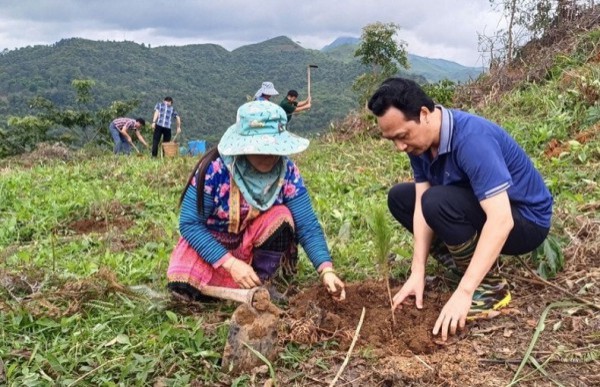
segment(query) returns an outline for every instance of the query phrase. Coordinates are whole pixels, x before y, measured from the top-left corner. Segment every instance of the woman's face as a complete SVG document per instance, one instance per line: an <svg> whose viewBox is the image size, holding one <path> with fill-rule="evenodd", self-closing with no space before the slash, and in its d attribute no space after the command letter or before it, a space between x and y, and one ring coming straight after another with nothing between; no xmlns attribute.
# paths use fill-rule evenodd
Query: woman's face
<svg viewBox="0 0 600 387"><path fill-rule="evenodd" d="M258 171L262 173L266 173L272 170L277 163L279 162L280 156L274 155L246 155L247 159L254 168Z"/></svg>

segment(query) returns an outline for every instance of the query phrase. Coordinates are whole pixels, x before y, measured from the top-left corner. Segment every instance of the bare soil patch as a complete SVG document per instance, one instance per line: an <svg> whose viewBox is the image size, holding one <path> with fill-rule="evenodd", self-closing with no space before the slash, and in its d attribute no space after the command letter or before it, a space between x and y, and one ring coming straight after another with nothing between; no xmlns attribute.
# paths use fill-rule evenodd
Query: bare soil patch
<svg viewBox="0 0 600 387"><path fill-rule="evenodd" d="M78 234L104 233L112 229L120 231L124 231L133 226L137 211L140 211L143 207L143 202L136 206L126 205L116 200L110 202L101 204L96 204L92 206L89 217L73 221L67 225L67 229Z"/></svg>
<svg viewBox="0 0 600 387"><path fill-rule="evenodd" d="M523 274L522 268L509 269L508 276L512 285L513 301L508 309L492 319L468 322L465 330L442 344L431 332L439 312L450 294L440 283L431 283L426 289L423 311L408 305L396 312L397 327L393 330L384 283L369 282L347 284L347 300L342 303L334 302L319 284L306 289L291 300L288 311L286 342L293 342L316 348L325 341L340 343L333 354L330 349L318 349L307 364L300 368L309 376L299 381L288 369L280 373L280 382L288 381L290 385L309 385L316 380L326 383L331 380L342 363L356 328L363 306L366 312L358 342L338 384L352 386L375 385L379 386L414 385L438 386L443 385L493 386L509 384L532 340L541 315L548 305L554 302L567 300L564 293L546 286ZM520 375L526 379L519 385L554 385L550 378L568 386L598 385L600 378L596 372L600 358L600 312L582 304L567 308L555 308L548 313L544 329L535 343L532 355L549 376L545 376L528 364ZM326 371L315 367L316 359L333 359L337 365ZM556 282L568 281L571 276L564 272ZM310 327L300 330L299 326Z"/></svg>
<svg viewBox="0 0 600 387"><path fill-rule="evenodd" d="M116 228L120 230L125 230L133 225L133 221L129 219L121 219L113 219L109 225L104 220L100 219L86 219L78 220L71 222L68 226L68 228L78 234L102 233L107 231L110 228Z"/></svg>
<svg viewBox="0 0 600 387"><path fill-rule="evenodd" d="M342 302L334 301L322 286L308 288L297 295L290 301L289 312L290 318L288 340L305 344L313 344L320 341L337 340L341 350L347 350L350 344L363 308L366 310L365 317L357 344L359 348L372 347L379 355L408 353L412 354L431 354L441 346L435 343L436 339L431 332L439 312L451 294L430 292L425 295L425 307L420 310L415 307L407 307L395 311L396 327L393 327L390 307L385 284L381 282L366 281L366 282L348 284L346 288L347 299Z"/></svg>

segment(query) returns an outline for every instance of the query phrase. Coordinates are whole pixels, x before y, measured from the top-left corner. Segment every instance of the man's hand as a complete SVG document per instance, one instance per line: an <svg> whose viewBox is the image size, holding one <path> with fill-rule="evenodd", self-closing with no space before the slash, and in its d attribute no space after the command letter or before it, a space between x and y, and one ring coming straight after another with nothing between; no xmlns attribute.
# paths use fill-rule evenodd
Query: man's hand
<svg viewBox="0 0 600 387"><path fill-rule="evenodd" d="M179 127L177 127L176 132L176 134L180 134L181 132L181 128Z"/></svg>
<svg viewBox="0 0 600 387"><path fill-rule="evenodd" d="M154 129L155 129L156 125L156 124L154 121L151 125L151 128Z"/></svg>
<svg viewBox="0 0 600 387"><path fill-rule="evenodd" d="M402 308L402 304L408 296L415 296L415 304L418 309L422 309L423 305L423 295L425 284L425 279L424 275L417 273L413 272L397 294L393 298L393 302L392 309L394 310L398 307Z"/></svg>
<svg viewBox="0 0 600 387"><path fill-rule="evenodd" d="M322 283L335 301L341 301L345 300L345 287L343 282L337 276L333 270L328 270L321 273Z"/></svg>
<svg viewBox="0 0 600 387"><path fill-rule="evenodd" d="M472 298L472 294L458 287L443 308L436 322L432 334L437 335L441 331L441 339L446 342L449 331L452 335L456 334L458 327L461 331L465 326L467 316L470 309Z"/></svg>
<svg viewBox="0 0 600 387"><path fill-rule="evenodd" d="M248 289L256 287L262 285L260 280L251 266L240 260L232 256L221 266L230 273L235 282L242 288Z"/></svg>

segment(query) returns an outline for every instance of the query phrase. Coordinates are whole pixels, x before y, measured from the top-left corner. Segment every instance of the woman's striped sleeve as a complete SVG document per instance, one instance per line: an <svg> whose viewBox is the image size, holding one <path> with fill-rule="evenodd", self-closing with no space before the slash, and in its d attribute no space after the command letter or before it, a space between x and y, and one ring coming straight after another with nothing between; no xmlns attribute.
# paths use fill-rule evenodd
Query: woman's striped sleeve
<svg viewBox="0 0 600 387"><path fill-rule="evenodd" d="M203 198L204 210L202 216L198 214L196 201L197 195L197 190L194 185L190 185L187 190L182 203L179 222L179 226L180 232L183 237L206 262L213 265L219 261L228 251L215 239L206 226L207 214L211 213L214 207L212 197L205 193Z"/></svg>
<svg viewBox="0 0 600 387"><path fill-rule="evenodd" d="M310 200L309 194L306 191L303 195L298 196L286 203L291 213L295 223L298 240L315 268L316 269L325 262L331 262L331 257L328 250L323 230L317 219Z"/></svg>

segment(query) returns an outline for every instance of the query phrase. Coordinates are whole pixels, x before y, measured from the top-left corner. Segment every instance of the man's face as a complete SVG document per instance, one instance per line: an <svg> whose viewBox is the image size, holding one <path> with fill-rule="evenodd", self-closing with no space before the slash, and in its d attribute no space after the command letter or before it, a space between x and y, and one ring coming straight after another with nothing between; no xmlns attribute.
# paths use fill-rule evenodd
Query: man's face
<svg viewBox="0 0 600 387"><path fill-rule="evenodd" d="M296 96L288 96L288 100L291 102L295 102L296 101L298 97Z"/></svg>
<svg viewBox="0 0 600 387"><path fill-rule="evenodd" d="M135 130L136 129L139 129L143 126L140 124L141 123L136 121L134 125Z"/></svg>
<svg viewBox="0 0 600 387"><path fill-rule="evenodd" d="M420 155L428 150L431 146L431 141L428 137L428 133L423 124L425 118L424 113L427 109L423 108L421 111L420 124L413 120L407 120L403 112L394 107L390 107L385 114L377 118L378 123L381 130L382 137L392 141L398 150L416 156Z"/></svg>
<svg viewBox="0 0 600 387"><path fill-rule="evenodd" d="M163 102L169 106L171 106L173 102L171 101L166 100Z"/></svg>

